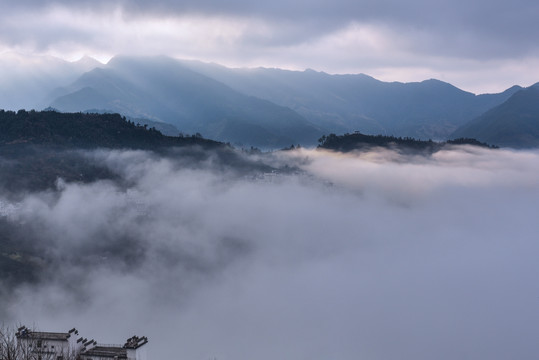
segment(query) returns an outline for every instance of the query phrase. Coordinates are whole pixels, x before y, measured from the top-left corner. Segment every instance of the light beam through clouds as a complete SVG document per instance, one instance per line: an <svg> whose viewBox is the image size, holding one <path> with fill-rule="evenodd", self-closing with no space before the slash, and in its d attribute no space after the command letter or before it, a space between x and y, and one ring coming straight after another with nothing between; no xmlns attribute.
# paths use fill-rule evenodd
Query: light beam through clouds
<svg viewBox="0 0 539 360"><path fill-rule="evenodd" d="M188 167L176 158L163 158L141 151L97 151L86 155L112 168L123 180L85 184L59 183L57 192L31 193L9 207L3 217L14 223L24 222L29 235L51 250L46 255L50 263L43 282L16 288L5 305L3 319L36 325L45 330L62 330L77 326L82 334L103 342L120 342L133 332L150 337L149 358L234 359L362 358L375 359L487 359L530 358L539 352L535 334L539 333L539 275L536 209L539 198L539 153L465 148L439 152L430 158L407 156L385 151L346 155L310 150L274 154L260 159L275 165L299 166L300 173L249 178L232 171L216 171L211 159L203 167Z"/></svg>

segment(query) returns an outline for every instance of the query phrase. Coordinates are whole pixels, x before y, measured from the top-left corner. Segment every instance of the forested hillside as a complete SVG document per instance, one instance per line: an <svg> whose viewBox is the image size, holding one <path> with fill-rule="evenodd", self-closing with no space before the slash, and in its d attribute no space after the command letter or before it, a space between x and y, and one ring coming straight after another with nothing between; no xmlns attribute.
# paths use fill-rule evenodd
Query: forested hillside
<svg viewBox="0 0 539 360"><path fill-rule="evenodd" d="M235 155L225 144L203 138L199 135L170 137L163 135L157 130L136 124L117 114L60 113L53 111L27 111L21 110L17 112L0 110L0 171L0 190L4 189L13 194L28 190L42 190L55 187L58 179L68 181L89 182L101 179L114 179L114 172L89 158L84 151L101 148L114 149L129 149L150 150L163 153L184 147L183 156L195 157L198 161L207 157L205 150L213 150L226 161L234 161Z"/></svg>
<svg viewBox="0 0 539 360"><path fill-rule="evenodd" d="M0 110L0 146L4 148L17 145L46 145L59 147L95 148L99 147L114 148L154 149L162 147L192 145L196 144L208 147L220 146L220 143L205 139L198 135L175 137L165 136L153 128L139 125L117 114L62 113L54 111L29 111L21 110L17 112Z"/></svg>

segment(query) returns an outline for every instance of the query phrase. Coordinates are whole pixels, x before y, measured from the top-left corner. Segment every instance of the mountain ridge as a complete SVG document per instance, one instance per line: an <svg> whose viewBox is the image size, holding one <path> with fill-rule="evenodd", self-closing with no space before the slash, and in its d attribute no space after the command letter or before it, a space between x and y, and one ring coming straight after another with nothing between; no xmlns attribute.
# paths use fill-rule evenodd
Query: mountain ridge
<svg viewBox="0 0 539 360"><path fill-rule="evenodd" d="M476 95L458 88L451 84L435 79L409 83L395 82L384 82L364 74L331 74L314 71L295 71L271 68L237 69L230 69L223 66L195 61L183 61L188 67L219 80L237 90L267 99L277 104L289 107L302 115L313 123L332 132L361 131L365 133L426 138L447 138L456 128L505 100L519 88L510 88L499 94L484 94Z"/></svg>
<svg viewBox="0 0 539 360"><path fill-rule="evenodd" d="M507 100L503 103L489 110L458 129L451 135L454 137L474 137L479 140L484 141L502 146L517 148L539 147L539 82L515 93Z"/></svg>

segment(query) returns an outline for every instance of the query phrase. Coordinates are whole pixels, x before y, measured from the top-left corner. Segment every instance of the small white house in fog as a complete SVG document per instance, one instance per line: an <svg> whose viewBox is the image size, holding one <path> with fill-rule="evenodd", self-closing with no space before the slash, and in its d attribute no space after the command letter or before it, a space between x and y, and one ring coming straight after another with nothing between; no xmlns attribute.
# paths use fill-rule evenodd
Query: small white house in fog
<svg viewBox="0 0 539 360"><path fill-rule="evenodd" d="M61 360L81 349L80 343L77 339L78 333L77 329L72 329L65 333L32 331L24 326L19 328L16 334L18 344L32 353L37 354L40 359L48 359Z"/></svg>
<svg viewBox="0 0 539 360"><path fill-rule="evenodd" d="M79 336L78 331L74 328L65 333L47 332L40 332L31 330L24 326L21 326L16 333L18 344L36 355L39 360L109 360L113 359L134 360L146 360L146 353L144 345L148 343L147 337L142 337L134 336L130 338L122 345L99 344L94 340L89 340Z"/></svg>

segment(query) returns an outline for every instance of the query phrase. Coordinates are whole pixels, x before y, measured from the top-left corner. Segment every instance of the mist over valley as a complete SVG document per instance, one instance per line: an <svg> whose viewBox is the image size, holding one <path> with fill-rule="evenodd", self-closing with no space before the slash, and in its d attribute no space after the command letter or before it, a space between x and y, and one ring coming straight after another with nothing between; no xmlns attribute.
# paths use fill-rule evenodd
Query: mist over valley
<svg viewBox="0 0 539 360"><path fill-rule="evenodd" d="M68 329L76 325L80 332L98 334L98 341L121 342L125 334L143 334L149 337L148 358L243 359L362 357L377 359L450 359L461 357L500 359L530 357L538 351L534 335L538 333L536 238L538 230L534 209L539 198L538 174L539 153L464 145L447 146L433 153L410 152L388 147L342 153L320 149L298 149L265 153L194 144L166 149L54 148L60 169L67 154L96 177L57 179L35 188L21 183L16 191L4 189L0 195L1 257L0 316L5 323L25 323L50 331ZM18 159L7 152L14 144L3 144L2 165L17 168ZM3 171L0 177L13 176Z"/></svg>
<svg viewBox="0 0 539 360"><path fill-rule="evenodd" d="M0 2L0 360L277 360L367 359L372 360L536 359L539 352L539 252L537 210L539 197L539 3L529 0L515 2L485 1L283 1L122 1L8 0Z"/></svg>

